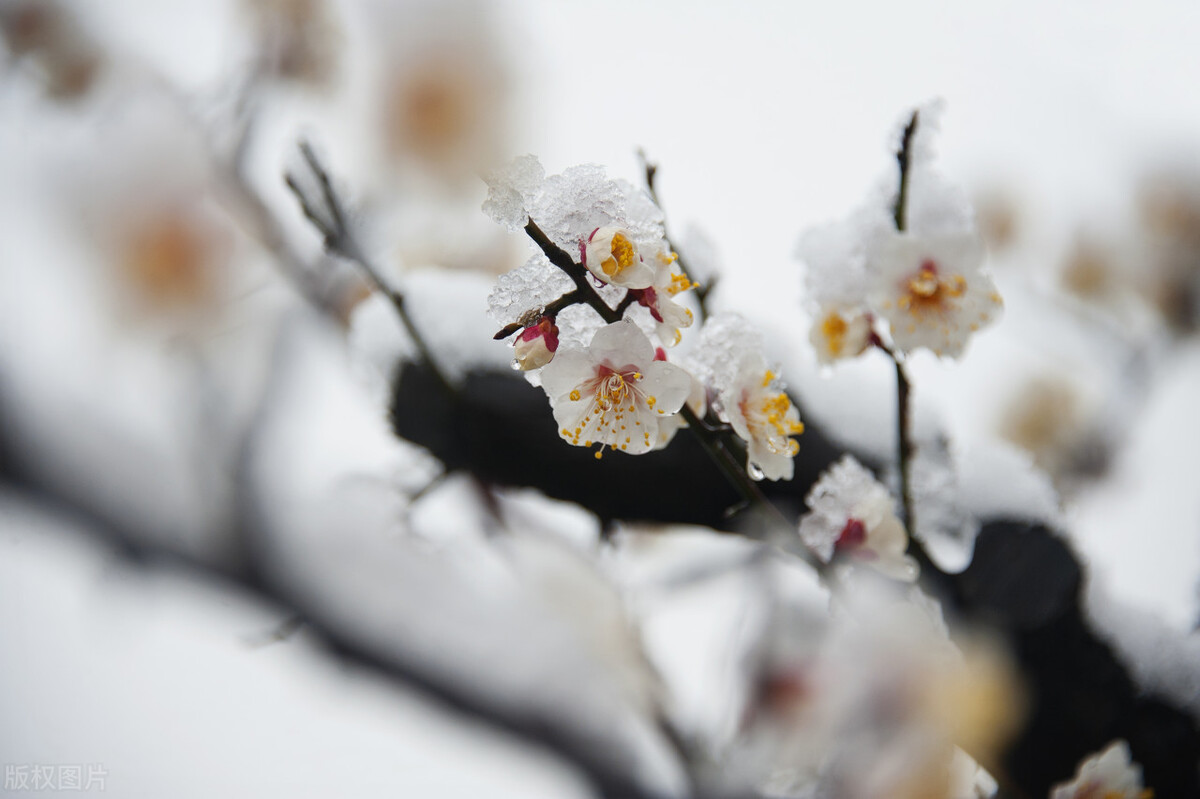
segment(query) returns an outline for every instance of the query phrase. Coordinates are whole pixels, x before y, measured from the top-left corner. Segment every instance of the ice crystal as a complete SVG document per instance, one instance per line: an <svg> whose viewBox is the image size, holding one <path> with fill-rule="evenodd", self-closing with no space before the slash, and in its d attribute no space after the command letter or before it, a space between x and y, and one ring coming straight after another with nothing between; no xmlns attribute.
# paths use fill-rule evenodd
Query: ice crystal
<svg viewBox="0 0 1200 799"><path fill-rule="evenodd" d="M575 288L570 277L549 262L544 254L538 252L523 265L501 276L488 297L489 314L493 320L502 325L517 321L526 311L540 307Z"/></svg>
<svg viewBox="0 0 1200 799"><path fill-rule="evenodd" d="M524 227L530 215L530 208L545 179L544 169L537 158L531 154L517 158L486 176L485 180L489 188L488 196L481 209L492 219L507 229L514 232Z"/></svg>
<svg viewBox="0 0 1200 799"><path fill-rule="evenodd" d="M696 347L692 354L692 360L697 370L697 376L718 393L731 390L737 382L741 362L748 356L761 356L763 345L762 335L741 316L733 313L722 313L710 317L704 325Z"/></svg>

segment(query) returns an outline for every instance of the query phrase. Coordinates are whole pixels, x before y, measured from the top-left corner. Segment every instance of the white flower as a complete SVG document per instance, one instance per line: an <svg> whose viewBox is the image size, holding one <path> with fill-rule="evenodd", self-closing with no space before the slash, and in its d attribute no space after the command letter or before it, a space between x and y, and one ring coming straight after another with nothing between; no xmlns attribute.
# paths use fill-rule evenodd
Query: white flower
<svg viewBox="0 0 1200 799"><path fill-rule="evenodd" d="M673 253L667 254L664 249L653 256L657 263L654 281L649 288L631 290L638 303L649 310L656 323L656 332L663 344L669 347L675 346L681 339L680 330L691 326L694 320L691 310L675 302L672 297L694 286L685 273L674 271L673 266L679 257Z"/></svg>
<svg viewBox="0 0 1200 799"><path fill-rule="evenodd" d="M847 455L824 473L805 499L811 511L800 520L799 533L804 542L825 562L831 561L836 553L867 565L894 579L914 581L919 573L916 561L904 554L909 539L901 521L895 516L892 498L886 488L875 480L871 473L851 456Z"/></svg>
<svg viewBox="0 0 1200 799"><path fill-rule="evenodd" d="M898 233L883 240L872 255L873 288L869 297L871 306L889 322L894 345L905 353L924 347L940 356L959 357L970 335L995 319L1002 307L1002 301L991 279L981 271L984 254L983 242L974 230L969 232L932 236Z"/></svg>
<svg viewBox="0 0 1200 799"><path fill-rule="evenodd" d="M523 329L514 342L514 351L517 368L523 371L537 369L547 364L553 359L558 346L558 337L559 331L553 320L543 315L536 323Z"/></svg>
<svg viewBox="0 0 1200 799"><path fill-rule="evenodd" d="M857 357L871 344L872 324L870 315L860 309L832 306L823 309L810 332L810 340L816 351L819 362L828 365L840 359Z"/></svg>
<svg viewBox="0 0 1200 799"><path fill-rule="evenodd" d="M719 398L721 413L737 434L748 443L747 470L756 480L765 477L772 480L791 479L794 472L793 458L799 450L799 444L789 436L802 434L804 428L797 409L792 405L788 395L779 388L774 372L767 368L761 355L744 357L731 384L721 390Z"/></svg>
<svg viewBox="0 0 1200 799"><path fill-rule="evenodd" d="M1051 799L1150 799L1154 792L1142 788L1142 767L1132 762L1128 745L1123 739L1111 743L1104 751L1085 760L1080 766L1074 781L1053 787Z"/></svg>
<svg viewBox="0 0 1200 799"><path fill-rule="evenodd" d="M564 348L542 371L542 385L551 401L560 436L573 445L588 446L595 443L633 454L641 454L653 449L659 440L659 420L678 412L691 390L691 376L680 367L655 359L655 351L649 340L632 321L622 320L606 326L597 332L586 350Z"/></svg>
<svg viewBox="0 0 1200 799"><path fill-rule="evenodd" d="M630 289L647 289L653 284L656 270L654 266L646 263L636 244L632 233L620 227L607 226L594 229L587 240L581 243L581 253L584 265L599 281Z"/></svg>

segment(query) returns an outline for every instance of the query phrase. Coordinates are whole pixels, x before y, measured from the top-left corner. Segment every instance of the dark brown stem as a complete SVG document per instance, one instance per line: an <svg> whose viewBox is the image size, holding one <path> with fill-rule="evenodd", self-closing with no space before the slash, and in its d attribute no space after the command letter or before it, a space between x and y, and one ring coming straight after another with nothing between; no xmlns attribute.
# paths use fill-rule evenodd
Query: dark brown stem
<svg viewBox="0 0 1200 799"><path fill-rule="evenodd" d="M582 265L578 263L565 251L548 238L531 217L524 229L552 263L568 275L576 285L576 291L579 295L575 302L584 301L595 310L608 324L618 321L623 317L602 299L588 281L590 273Z"/></svg>
<svg viewBox="0 0 1200 799"><path fill-rule="evenodd" d="M902 134L901 144L896 156L899 170L899 187L894 209L894 219L897 230L903 233L906 229L907 198L911 161L911 145L919 120L919 111L914 111Z"/></svg>
<svg viewBox="0 0 1200 799"><path fill-rule="evenodd" d="M888 354L895 366L897 390L897 453L902 519L909 536L909 552L918 562L923 572L934 570L940 573L915 535L913 504L911 488L911 468L915 450L912 440L911 427L911 385L904 364L904 360L896 350L875 339L875 344ZM904 130L896 157L899 171L899 186L894 211L894 222L899 233L906 230L907 199L911 165L911 147L919 120L919 112L915 110Z"/></svg>
<svg viewBox="0 0 1200 799"><path fill-rule="evenodd" d="M453 392L452 386L440 370L427 343L408 314L404 295L388 283L366 254L350 228L347 214L327 172L308 142L302 140L299 145L300 152L318 184L322 201L322 208L317 207L293 174L285 174L285 182L298 199L305 217L322 233L326 250L356 264L374 287L388 298L422 359L435 377L448 392Z"/></svg>
<svg viewBox="0 0 1200 799"><path fill-rule="evenodd" d="M692 274L684 258L680 253L669 233L665 219L665 211L656 190L657 165L648 160L644 151L639 149L638 156L644 167L647 190L651 199L664 215L664 237L675 256L682 272L690 277ZM702 320L707 319L710 315L707 302L709 295L717 283L717 279L714 275L703 286L695 285L695 292Z"/></svg>

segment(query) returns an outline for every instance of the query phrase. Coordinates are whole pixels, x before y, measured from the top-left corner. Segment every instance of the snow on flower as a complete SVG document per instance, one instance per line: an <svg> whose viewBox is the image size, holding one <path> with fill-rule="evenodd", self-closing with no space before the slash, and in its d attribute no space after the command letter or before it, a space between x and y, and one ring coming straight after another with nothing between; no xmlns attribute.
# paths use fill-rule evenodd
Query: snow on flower
<svg viewBox="0 0 1200 799"><path fill-rule="evenodd" d="M1154 791L1143 788L1141 767L1132 761L1128 745L1123 739L1113 742L1102 752L1087 759L1080 765L1074 781L1055 786L1050 799L1152 799Z"/></svg>
<svg viewBox="0 0 1200 799"><path fill-rule="evenodd" d="M653 284L648 288L632 291L639 304L648 309L656 324L656 333L662 343L669 347L677 345L681 339L680 329L690 327L694 320L691 310L675 302L673 298L680 293L694 286L686 274L674 270L673 266L678 260L677 255L660 252L656 255L657 265Z"/></svg>
<svg viewBox="0 0 1200 799"><path fill-rule="evenodd" d="M791 436L802 434L804 427L799 418L799 413L781 387L774 372L769 369L761 355L744 358L735 378L730 386L721 391L719 401L724 417L738 435L748 443L747 460L747 471L758 480L764 477L772 480L791 479L794 472L793 458L799 450L799 444Z"/></svg>
<svg viewBox="0 0 1200 799"><path fill-rule="evenodd" d="M604 445L631 454L643 454L658 444L660 419L678 412L692 389L690 376L683 368L655 359L655 351L649 340L633 322L623 320L608 325L597 332L587 349L563 348L542 372L542 385L550 399L560 436L573 445L587 447L594 443L601 445L595 456L600 457Z"/></svg>
<svg viewBox="0 0 1200 799"><path fill-rule="evenodd" d="M861 354L869 344L872 331L872 317L867 306L866 287L869 283L867 267L868 257L877 242L893 230L893 222L881 203L865 206L843 220L807 231L801 239L797 254L805 265L805 292L815 316L810 338L820 362L826 364Z"/></svg>
<svg viewBox="0 0 1200 799"><path fill-rule="evenodd" d="M583 265L601 282L632 289L647 289L654 281L655 267L647 263L634 242L631 232L615 226L607 226L594 229L585 242L581 242L580 249Z"/></svg>
<svg viewBox="0 0 1200 799"><path fill-rule="evenodd" d="M542 316L537 322L526 327L519 333L514 343L515 362L520 370L525 371L539 368L549 363L553 358L558 346L558 328L550 317Z"/></svg>
<svg viewBox="0 0 1200 799"><path fill-rule="evenodd" d="M842 554L854 561L864 563L892 578L907 581L915 580L918 573L917 563L905 553L908 537L903 525L894 512L894 504L888 491L853 457L846 455L825 473L813 487L806 500L811 511L800 520L799 533L804 541L825 563Z"/></svg>
<svg viewBox="0 0 1200 799"><path fill-rule="evenodd" d="M934 236L899 233L887 238L873 254L871 261L874 282L870 297L871 306L888 321L895 346L906 353L924 347L940 356L959 357L970 335L995 319L1002 308L1002 301L990 277L981 271L984 254L983 244L977 233L971 232Z"/></svg>

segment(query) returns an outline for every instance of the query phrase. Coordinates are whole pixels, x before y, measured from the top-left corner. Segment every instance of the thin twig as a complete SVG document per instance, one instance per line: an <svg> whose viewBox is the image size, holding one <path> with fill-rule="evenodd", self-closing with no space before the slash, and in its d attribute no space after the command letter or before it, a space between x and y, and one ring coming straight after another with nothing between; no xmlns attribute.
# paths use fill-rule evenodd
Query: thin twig
<svg viewBox="0 0 1200 799"><path fill-rule="evenodd" d="M658 166L648 160L644 150L638 149L638 156L643 165L647 190L653 203L663 212L664 220L664 236L671 251L675 254L677 263L684 274L690 277L692 273L670 234L666 221L665 210L656 190L656 181ZM702 320L710 316L707 299L716 285L718 279L714 276L703 285L693 284Z"/></svg>
<svg viewBox="0 0 1200 799"><path fill-rule="evenodd" d="M919 119L919 110L914 110L910 119L903 132L900 146L896 155L899 171L899 187L894 209L894 219L897 230L903 233L906 229L907 198L911 161L911 144L916 131Z"/></svg>
<svg viewBox="0 0 1200 799"><path fill-rule="evenodd" d="M327 172L308 142L301 140L299 150L318 185L321 197L321 207L317 206L301 186L296 176L291 173L285 174L285 182L296 197L304 215L322 235L326 251L355 263L375 288L388 298L422 359L442 386L449 392L453 391L452 386L438 367L430 348L408 313L404 295L387 281L369 258L354 234L348 221L348 216Z"/></svg>
<svg viewBox="0 0 1200 799"><path fill-rule="evenodd" d="M933 569L938 571L915 534L913 525L915 519L911 486L911 469L915 451L911 430L911 386L902 356L893 348L888 346L876 337L873 343L889 355L895 366L897 390L897 454L902 520L909 535L909 552L918 562L923 572ZM911 147L919 119L919 111L914 111L903 132L900 145L896 155L899 173L899 186L894 210L894 219L897 230L903 234L906 228L908 188L911 169Z"/></svg>

